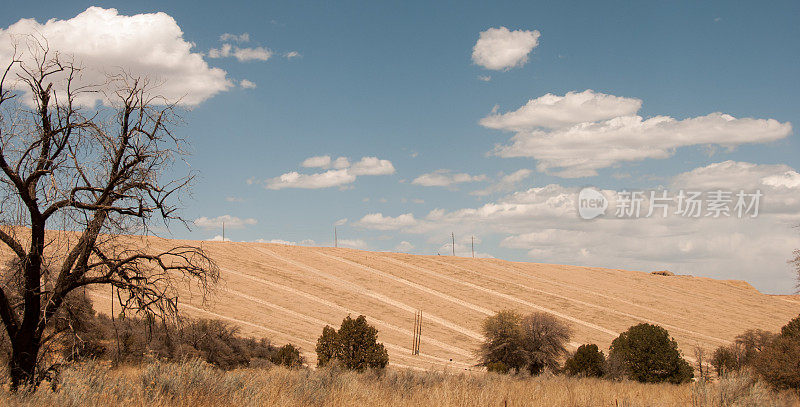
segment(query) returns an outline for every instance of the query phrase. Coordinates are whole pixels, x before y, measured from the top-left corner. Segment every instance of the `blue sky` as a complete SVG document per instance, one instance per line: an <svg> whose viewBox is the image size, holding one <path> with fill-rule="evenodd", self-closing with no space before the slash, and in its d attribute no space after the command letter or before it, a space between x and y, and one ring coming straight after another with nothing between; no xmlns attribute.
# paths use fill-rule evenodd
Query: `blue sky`
<svg viewBox="0 0 800 407"><path fill-rule="evenodd" d="M227 215L230 220L226 236L236 241L275 240L332 245L334 223L340 220L339 238L356 247L426 254L445 253L450 232L456 232L458 254L466 254L466 239L475 234L479 254L508 259L650 270L665 269L688 274L747 280L765 292L786 293L793 291L793 276L786 262L800 245L799 232L790 225L800 223L795 176L800 168L800 143L796 128L800 120L800 27L798 2L555 2L549 3L301 2L177 2L15 3L0 18L0 29L25 18L70 20L91 6L117 9L120 16L159 12L169 15L210 67L222 69L232 85L191 107L179 132L190 139L193 151L189 163L199 176L183 213L189 219L206 219L190 230L175 226L170 235L207 240L219 234L213 219ZM602 144L574 151L559 143L556 153L582 155L597 175L565 176L552 167L543 169L540 148L524 157L503 157L492 153L497 145L509 145L517 132L549 137L559 129L546 126L522 130L489 128L479 123L486 116L510 112L548 93L560 97L586 91L641 101L641 108L630 113L645 119L666 115L679 121L720 112L737 118L770 119L791 129L774 137L748 127L733 146L720 142L669 142L672 132L653 134L628 147L644 151L656 144L666 142L664 157L629 160L618 157L609 165L595 162L609 148ZM542 213L588 184L607 191L717 185L735 189L766 185L763 216L752 220L676 220L657 224L642 220L579 221L576 214L525 217L542 203ZM347 157L352 164L367 156L391 162L393 174L356 176L355 181L326 188L268 188L270 179L292 172L311 174L329 170L300 166L306 158L322 156ZM507 69L490 70L474 61L472 52L483 31L500 28L540 35L523 62ZM226 44L243 49L268 49L270 58L242 61L234 57L212 58L209 52ZM468 174L473 181L444 186L425 186L412 180L443 170L437 174ZM530 170L528 176L485 195L474 195L518 170ZM507 217L490 209L523 203L527 209ZM220 40L224 33L248 35L249 41ZM523 198L520 194L550 185L554 187ZM690 139L707 128L691 127L687 135ZM381 214L378 223L363 220L369 214ZM783 176L779 187L765 180ZM256 84L255 88L242 88L242 79ZM730 140L724 131L711 140Z"/></svg>

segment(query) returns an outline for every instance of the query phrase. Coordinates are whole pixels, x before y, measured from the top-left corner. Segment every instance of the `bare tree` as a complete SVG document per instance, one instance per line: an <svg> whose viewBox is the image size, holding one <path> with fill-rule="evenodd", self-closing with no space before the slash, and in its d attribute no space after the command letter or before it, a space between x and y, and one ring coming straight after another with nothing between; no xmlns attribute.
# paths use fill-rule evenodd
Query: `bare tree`
<svg viewBox="0 0 800 407"><path fill-rule="evenodd" d="M50 50L45 40L26 37L16 44L14 55L0 78L0 210L1 216L0 239L13 253L18 267L5 273L18 273L19 289L4 285L0 289L0 316L11 344L9 371L12 389L38 385L41 375L37 368L42 347L50 338L48 327L69 293L79 288L99 284L111 285L117 289L116 299L123 307L161 316L176 314L178 283L195 282L205 293L218 278L218 270L212 260L198 247L182 246L159 252L138 244L125 235L149 232L150 226L167 224L172 220L182 221L176 211L180 196L190 184L192 174L174 179L168 177L175 161L185 154L185 142L171 131L178 119L178 106L157 96L148 80L123 73L111 74L104 84L83 84L81 74L82 68L64 56ZM101 95L106 102L92 108L80 105L81 97Z"/></svg>

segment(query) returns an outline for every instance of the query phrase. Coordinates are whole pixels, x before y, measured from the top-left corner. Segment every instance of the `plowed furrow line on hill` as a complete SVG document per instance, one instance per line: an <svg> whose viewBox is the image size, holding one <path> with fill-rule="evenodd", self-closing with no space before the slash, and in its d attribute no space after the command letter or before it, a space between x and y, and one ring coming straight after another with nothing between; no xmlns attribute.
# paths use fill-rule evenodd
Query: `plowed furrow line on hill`
<svg viewBox="0 0 800 407"><path fill-rule="evenodd" d="M609 307L591 303L551 292L535 288L506 279L489 276L452 264L436 260L432 260L439 264L455 268L481 277L490 279L503 284L512 284L525 290L536 292L555 297L578 304L623 316L642 322L659 325L672 330L682 332L693 336L726 344L732 343L731 341L711 336L670 324L660 322L644 317L617 310Z"/></svg>
<svg viewBox="0 0 800 407"><path fill-rule="evenodd" d="M372 273L380 276L386 279L394 281L408 286L443 299L461 306L483 314L489 316L493 315L496 313L489 309L452 296L411 281L356 262L350 260L320 252L317 252L317 254Z"/></svg>
<svg viewBox="0 0 800 407"><path fill-rule="evenodd" d="M222 288L222 290L234 295L286 314L290 315L297 319L304 320L318 326L320 332L325 325L335 325L335 322L322 320L308 315L291 310L276 304L271 303L235 290L226 288ZM385 346L401 354L411 354L411 349L384 341ZM420 356L440 362L449 363L448 359L435 356L420 352ZM467 366L471 365L463 363L458 363ZM375 322L371 318L370 322ZM409 332L409 336L413 335Z"/></svg>
<svg viewBox="0 0 800 407"><path fill-rule="evenodd" d="M482 263L482 264L499 271L503 271L515 274L519 274L531 279L569 289L575 289L576 286L553 280L540 277L532 274L526 270L521 270L517 268L504 267L488 262ZM664 311L617 297L585 289L584 288L583 292L611 300L615 302L623 303L632 306L668 316L674 316L671 314Z"/></svg>
<svg viewBox="0 0 800 407"><path fill-rule="evenodd" d="M584 321L568 315L513 296L471 283L448 276L389 257L385 257L384 260L400 266L416 270L457 284L511 301L524 305L537 310L542 311L577 324L582 325L607 334L616 337L619 333L605 328L590 322ZM373 269L367 266L361 266Z"/></svg>
<svg viewBox="0 0 800 407"><path fill-rule="evenodd" d="M363 312L344 307L309 293L287 286L228 269L221 269L221 271L239 276L268 286L277 289L299 296L337 310L347 314L363 314ZM426 337L424 341L440 348L469 358L473 358L473 353L463 349L440 341L433 338ZM374 317L370 317L370 322L380 326L407 336L412 337L413 333L409 330L400 327Z"/></svg>
<svg viewBox="0 0 800 407"><path fill-rule="evenodd" d="M372 298L378 301L413 314L419 310L407 304L371 290L352 282L329 274L308 265L289 259L283 257L266 249L253 247L253 249L261 253L323 278L329 281L339 288ZM429 321L459 333L483 342L484 337L480 333L456 324L438 316L428 312L425 318Z"/></svg>

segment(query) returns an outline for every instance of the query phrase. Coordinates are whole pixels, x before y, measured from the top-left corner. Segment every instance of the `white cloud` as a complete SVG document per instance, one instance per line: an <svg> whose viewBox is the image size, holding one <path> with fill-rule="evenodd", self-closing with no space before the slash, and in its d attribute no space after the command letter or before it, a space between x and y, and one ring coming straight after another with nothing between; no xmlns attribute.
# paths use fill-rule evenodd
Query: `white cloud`
<svg viewBox="0 0 800 407"><path fill-rule="evenodd" d="M502 157L529 157L537 160L537 170L568 178L595 176L598 169L610 167L618 163L670 157L680 147L715 145L730 149L742 144L771 142L788 136L792 129L791 122L782 123L772 119L738 118L722 113L716 113L680 120L666 116L657 116L646 119L640 116L621 116L599 121L581 123L549 130L527 127L544 127L568 124L571 113L581 120L605 116L631 109L638 104L638 100L611 97L607 95L583 92L579 94L566 95L560 99L556 96L544 96L550 103L536 99L517 111L484 119L490 127L519 130L511 139L509 144L496 146L493 153ZM582 107L576 108L575 102L585 98L591 102L590 106L605 106L597 109Z"/></svg>
<svg viewBox="0 0 800 407"><path fill-rule="evenodd" d="M362 250L365 250L369 248L368 244L364 240L360 239L338 239L338 243L339 247L343 247Z"/></svg>
<svg viewBox="0 0 800 407"><path fill-rule="evenodd" d="M226 214L224 215L213 218L204 217L200 217L194 220L194 224L199 227L207 229L216 228L221 228L224 222L225 228L236 229L244 228L246 226L257 224L257 220L253 218L246 218L244 219Z"/></svg>
<svg viewBox="0 0 800 407"><path fill-rule="evenodd" d="M539 31L534 31L521 30L511 31L505 27L487 29L479 34L479 38L473 49L472 58L474 63L490 70L502 70L524 65L528 60L528 54L538 45Z"/></svg>
<svg viewBox="0 0 800 407"><path fill-rule="evenodd" d="M395 169L389 160L383 160L376 157L363 157L362 159L351 166L349 170L350 173L357 176L362 175L389 175L394 173Z"/></svg>
<svg viewBox="0 0 800 407"><path fill-rule="evenodd" d="M268 243L275 244L290 245L294 246L298 245L297 241L290 241L278 238L273 239L257 239L253 242L260 243ZM306 239L299 242L300 246L313 246L317 243L311 239Z"/></svg>
<svg viewBox="0 0 800 407"><path fill-rule="evenodd" d="M486 82L490 82L492 78L490 75L479 75L478 78L481 81Z"/></svg>
<svg viewBox="0 0 800 407"><path fill-rule="evenodd" d="M211 241L219 242L224 241L228 242L233 241L229 238L224 238L220 235L215 235L213 238L209 239L206 240Z"/></svg>
<svg viewBox="0 0 800 407"><path fill-rule="evenodd" d="M442 255L452 255L455 248L455 256L462 257L472 257L472 248L471 244L466 244L456 243L454 248L453 243L448 243L441 246L437 249L437 252ZM474 254L475 258L495 258L490 254L477 251Z"/></svg>
<svg viewBox="0 0 800 407"><path fill-rule="evenodd" d="M293 246L298 244L294 241L289 241L281 239L268 239L270 240L262 239L258 239L254 242L261 243L281 244L284 245L291 245Z"/></svg>
<svg viewBox="0 0 800 407"><path fill-rule="evenodd" d="M105 9L98 7L91 7L71 19L64 20L52 19L42 24L32 19L22 19L5 29L0 29L0 61L11 61L13 41L23 41L18 50L26 52L22 58L26 66L32 64L31 55L24 43L31 40L27 35L46 39L50 52L59 52L66 60L74 60L76 64L85 67L74 86L102 84L106 82L106 74L118 72L122 69L135 76L148 77L152 82L161 84L154 92L172 101L180 100L183 105L195 105L234 85L227 79L225 70L209 67L201 53L192 52L194 44L184 39L182 30L171 16L162 12L128 16L120 15L116 9ZM76 100L79 104L92 105L97 101L103 101L102 93L86 93ZM54 83L57 92L63 91L61 82Z"/></svg>
<svg viewBox="0 0 800 407"><path fill-rule="evenodd" d="M338 157L337 159L332 162L331 166L336 169L341 169L346 168L350 166L350 164L349 160L345 157Z"/></svg>
<svg viewBox="0 0 800 407"><path fill-rule="evenodd" d="M345 225L348 221L348 219L347 218L343 218L338 220L333 224L336 226L341 226Z"/></svg>
<svg viewBox="0 0 800 407"><path fill-rule="evenodd" d="M581 123L605 120L621 116L629 116L635 114L641 107L642 103L640 99L620 97L596 92L592 90L586 90L582 92L568 92L563 96L548 94L528 101L525 105L514 111L501 114L492 114L480 120L481 125L488 128L510 131L519 131L528 130L539 127L544 128L559 128Z"/></svg>
<svg viewBox="0 0 800 407"><path fill-rule="evenodd" d="M240 81L240 86L245 89L254 89L258 86L255 83L249 80L245 79L244 79Z"/></svg>
<svg viewBox="0 0 800 407"><path fill-rule="evenodd" d="M251 41L248 33L243 33L238 35L229 33L225 33L220 36L219 40L223 42L238 42L242 43Z"/></svg>
<svg viewBox="0 0 800 407"><path fill-rule="evenodd" d="M301 164L302 167L311 168L329 168L331 161L331 157L327 155L323 156L316 156L310 157L304 160Z"/></svg>
<svg viewBox="0 0 800 407"><path fill-rule="evenodd" d="M325 169L333 167L334 169L319 173L309 174L303 174L293 171L265 181L267 188L275 190L289 188L317 189L338 186L344 189L356 180L358 176L372 176L393 174L395 169L391 162L373 157L365 157L353 164L345 157L340 157L332 161L330 155L309 157L300 164L307 168L320 168Z"/></svg>
<svg viewBox="0 0 800 407"><path fill-rule="evenodd" d="M453 173L449 170L441 169L430 173L426 173L415 178L412 182L413 184L425 186L446 187L461 183L485 181L487 179L485 175L475 175L475 176L464 173Z"/></svg>
<svg viewBox="0 0 800 407"><path fill-rule="evenodd" d="M295 171L284 174L266 181L266 188L276 190L287 188L316 189L343 185L351 183L356 180L356 176L349 173L346 168L341 170L329 170L323 173L307 174L301 174Z"/></svg>
<svg viewBox="0 0 800 407"><path fill-rule="evenodd" d="M636 219L619 219L614 216L614 191L602 191L611 201L607 215L591 221L583 221L577 214L576 201L579 188L550 185L512 193L479 207L451 210L434 209L420 219L410 213L403 215L404 222L378 214L370 214L364 225L380 225L383 229L430 236L438 246L452 231L458 236L457 255L468 255L465 237L475 234L500 236L502 247L526 250L532 260L539 262L619 268L648 271L666 269L681 274L689 274L728 279L745 279L764 291L789 293L793 287L793 276L786 262L794 249L800 247L800 234L794 226L800 222L800 174L796 169L783 165L770 165L727 161L704 166L672 177L665 185L671 196L675 196L680 189L710 192L717 189L752 192L759 188L763 194L757 218L694 218L671 214L665 218L658 216ZM442 254L450 253L450 244L440 247ZM649 204L645 200L641 213L645 215Z"/></svg>
<svg viewBox="0 0 800 407"><path fill-rule="evenodd" d="M237 197L229 196L225 198L227 202L237 203L241 203L245 201L243 198Z"/></svg>
<svg viewBox="0 0 800 407"><path fill-rule="evenodd" d="M532 171L527 169L521 169L510 174L505 175L501 173L499 180L492 183L487 188L471 192L470 195L484 196L499 192L507 192L513 190L518 184L531 175Z"/></svg>
<svg viewBox="0 0 800 407"><path fill-rule="evenodd" d="M211 58L225 58L233 56L240 62L245 62L257 60L260 61L267 61L272 55L272 51L264 47L243 47L233 46L227 43L218 48L213 48L209 50L208 55Z"/></svg>
<svg viewBox="0 0 800 407"><path fill-rule="evenodd" d="M284 54L286 58L291 60L292 59L297 58L302 56L299 52L295 51L291 51Z"/></svg>
<svg viewBox="0 0 800 407"><path fill-rule="evenodd" d="M393 250L397 252L408 253L415 249L414 245L407 241L401 241Z"/></svg>
<svg viewBox="0 0 800 407"><path fill-rule="evenodd" d="M413 214L403 214L396 217L385 216L379 212L366 215L356 222L355 225L364 228L376 230L395 230L415 225L418 223Z"/></svg>

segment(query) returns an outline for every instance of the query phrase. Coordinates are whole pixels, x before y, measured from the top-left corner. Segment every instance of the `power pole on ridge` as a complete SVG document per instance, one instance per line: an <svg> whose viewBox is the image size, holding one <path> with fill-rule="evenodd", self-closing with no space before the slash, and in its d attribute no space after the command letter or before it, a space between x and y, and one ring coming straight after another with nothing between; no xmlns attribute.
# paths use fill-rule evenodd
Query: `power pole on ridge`
<svg viewBox="0 0 800 407"><path fill-rule="evenodd" d="M454 234L455 233L451 232L452 250L452 255L455 256L455 247Z"/></svg>

